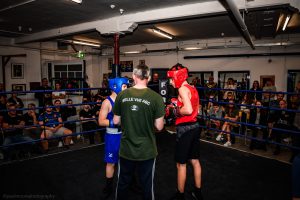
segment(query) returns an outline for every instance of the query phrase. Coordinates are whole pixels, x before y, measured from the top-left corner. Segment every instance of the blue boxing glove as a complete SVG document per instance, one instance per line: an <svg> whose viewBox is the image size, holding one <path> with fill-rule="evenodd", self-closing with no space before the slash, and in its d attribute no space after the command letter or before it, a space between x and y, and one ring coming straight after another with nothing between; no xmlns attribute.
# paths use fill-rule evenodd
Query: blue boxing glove
<svg viewBox="0 0 300 200"><path fill-rule="evenodd" d="M115 126L112 118L111 120L110 118L109 123L109 128L115 128Z"/></svg>

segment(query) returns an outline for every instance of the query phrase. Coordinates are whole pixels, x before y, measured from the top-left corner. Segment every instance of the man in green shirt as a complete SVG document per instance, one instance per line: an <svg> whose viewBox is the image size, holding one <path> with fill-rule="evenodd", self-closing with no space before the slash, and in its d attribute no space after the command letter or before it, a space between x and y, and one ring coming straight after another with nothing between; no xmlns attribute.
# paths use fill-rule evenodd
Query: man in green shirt
<svg viewBox="0 0 300 200"><path fill-rule="evenodd" d="M133 176L135 169L138 169L138 176L143 188L143 200L154 200L153 181L154 177L155 161L157 154L158 154L157 149L155 135L155 128L158 130L162 130L164 125L164 108L165 108L162 97L151 89L147 88L147 84L150 78L150 73L149 68L145 65L138 65L133 71L134 86L119 93L116 99L113 110L114 114L114 124L121 124L122 128L122 135L119 154L120 158L119 163L119 177L116 195L117 200L127 199L127 190Z"/></svg>

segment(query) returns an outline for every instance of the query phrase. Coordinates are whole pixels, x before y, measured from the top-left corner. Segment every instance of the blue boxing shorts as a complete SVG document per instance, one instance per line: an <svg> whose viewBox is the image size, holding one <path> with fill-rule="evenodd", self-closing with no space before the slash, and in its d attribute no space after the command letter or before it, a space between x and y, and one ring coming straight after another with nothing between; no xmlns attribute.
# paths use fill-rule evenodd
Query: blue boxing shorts
<svg viewBox="0 0 300 200"><path fill-rule="evenodd" d="M105 141L105 154L104 161L107 163L118 163L119 157L119 153L121 136L121 132L116 128L106 128Z"/></svg>

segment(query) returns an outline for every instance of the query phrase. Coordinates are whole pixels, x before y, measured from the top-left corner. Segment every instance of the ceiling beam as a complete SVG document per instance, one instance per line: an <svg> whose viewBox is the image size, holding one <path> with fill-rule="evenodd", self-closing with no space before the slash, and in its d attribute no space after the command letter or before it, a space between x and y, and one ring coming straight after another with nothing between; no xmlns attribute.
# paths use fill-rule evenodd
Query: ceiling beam
<svg viewBox="0 0 300 200"><path fill-rule="evenodd" d="M226 6L227 4L229 8L229 11L231 11L233 15L235 20L238 22L239 26L239 28L243 34L243 36L244 38L254 51L255 47L250 34L244 20L241 15L240 12L235 3L233 0L225 0L224 3L226 2Z"/></svg>
<svg viewBox="0 0 300 200"><path fill-rule="evenodd" d="M226 10L220 2L216 0L217 1L210 1L171 7L151 10L129 14L125 14L115 17L107 19L103 19L90 22L82 23L70 26L69 26L43 31L14 39L16 44L25 43L48 39L66 36L82 32L89 31L97 30L102 34L112 34L118 32L132 32L137 26L137 24L168 20L180 19L185 18L189 18L197 16L206 16L208 15L226 12ZM290 4L293 0L272 0L250 1L245 4L245 0L234 0L238 8L238 9L253 8L259 7L279 5L286 4Z"/></svg>

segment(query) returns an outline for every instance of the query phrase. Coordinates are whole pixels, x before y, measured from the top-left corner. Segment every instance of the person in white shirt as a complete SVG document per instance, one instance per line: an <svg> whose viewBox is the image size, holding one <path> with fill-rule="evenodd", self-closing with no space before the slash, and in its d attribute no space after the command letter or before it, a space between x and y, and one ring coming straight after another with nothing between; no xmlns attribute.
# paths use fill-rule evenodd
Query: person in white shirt
<svg viewBox="0 0 300 200"><path fill-rule="evenodd" d="M58 99L60 100L62 105L66 104L66 99L65 101L66 95L66 91L62 91L61 88L61 84L58 82L56 82L55 85L55 91L52 92L52 96L53 100L54 101Z"/></svg>

